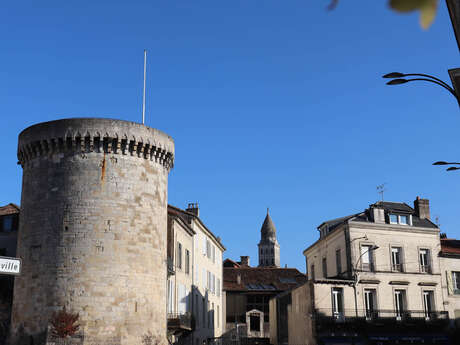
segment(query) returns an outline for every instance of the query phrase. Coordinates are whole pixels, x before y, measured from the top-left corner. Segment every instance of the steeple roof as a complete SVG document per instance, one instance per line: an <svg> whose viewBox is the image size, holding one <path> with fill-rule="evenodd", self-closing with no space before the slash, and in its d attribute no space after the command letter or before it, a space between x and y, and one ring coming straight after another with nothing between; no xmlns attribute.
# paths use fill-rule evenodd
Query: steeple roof
<svg viewBox="0 0 460 345"><path fill-rule="evenodd" d="M269 211L267 208L267 214L261 229L261 243L265 240L276 241L276 229L274 224L270 216Z"/></svg>

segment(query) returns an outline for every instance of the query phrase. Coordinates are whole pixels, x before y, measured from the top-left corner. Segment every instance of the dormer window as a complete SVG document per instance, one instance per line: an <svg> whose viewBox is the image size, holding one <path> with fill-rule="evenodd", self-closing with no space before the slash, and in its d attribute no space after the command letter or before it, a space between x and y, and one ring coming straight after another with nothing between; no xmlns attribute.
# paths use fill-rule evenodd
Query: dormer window
<svg viewBox="0 0 460 345"><path fill-rule="evenodd" d="M410 215L403 215L389 214L389 220L390 224L410 225L411 225L411 220L412 220Z"/></svg>
<svg viewBox="0 0 460 345"><path fill-rule="evenodd" d="M399 218L399 224L408 225L409 225L409 220L407 215L400 215Z"/></svg>
<svg viewBox="0 0 460 345"><path fill-rule="evenodd" d="M389 216L390 222L390 224L398 224L398 216L394 214L390 214Z"/></svg>

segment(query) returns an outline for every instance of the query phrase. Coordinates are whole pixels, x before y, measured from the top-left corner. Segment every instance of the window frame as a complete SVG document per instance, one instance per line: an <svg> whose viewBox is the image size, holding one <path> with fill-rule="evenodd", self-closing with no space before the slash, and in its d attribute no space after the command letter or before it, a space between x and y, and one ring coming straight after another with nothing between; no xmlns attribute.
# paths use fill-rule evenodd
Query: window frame
<svg viewBox="0 0 460 345"><path fill-rule="evenodd" d="M456 295L460 295L460 271L451 271L452 284L453 290L453 294Z"/></svg>
<svg viewBox="0 0 460 345"><path fill-rule="evenodd" d="M341 248L337 248L335 252L336 256L336 268L337 276L340 276L342 272L342 263L341 252Z"/></svg>
<svg viewBox="0 0 460 345"><path fill-rule="evenodd" d="M181 243L177 241L177 253L176 264L176 268L181 269L182 269L182 245Z"/></svg>
<svg viewBox="0 0 460 345"><path fill-rule="evenodd" d="M396 320L400 320L405 317L404 316L405 312L407 311L407 307L408 303L407 302L407 291L404 289L394 289L393 292L393 301L395 313ZM401 296L401 299L397 301L396 295L397 297L397 295Z"/></svg>
<svg viewBox="0 0 460 345"><path fill-rule="evenodd" d="M360 256L360 261L361 270L364 272L374 272L374 268L375 268L373 251L372 249L375 245L376 244L367 243L364 243L360 244L360 252L359 250ZM367 257L368 261L369 262L365 262L364 258ZM363 247L364 248L368 249L365 251L363 251ZM364 266L368 264L368 267Z"/></svg>
<svg viewBox="0 0 460 345"><path fill-rule="evenodd" d="M327 259L328 258L324 257L322 259L322 268L323 278L326 279L327 279L328 274L326 273L328 273L327 266Z"/></svg>
<svg viewBox="0 0 460 345"><path fill-rule="evenodd" d="M365 287L363 290L364 305L365 309L366 319L368 320L376 318L378 313L378 306L377 289L375 288L371 288ZM370 307L368 296L372 294L372 308L368 308Z"/></svg>
<svg viewBox="0 0 460 345"><path fill-rule="evenodd" d="M431 252L429 248L419 248L419 262L420 272L423 273L431 273ZM426 251L425 256L426 263L427 264L423 265L422 260L422 252L425 251Z"/></svg>
<svg viewBox="0 0 460 345"><path fill-rule="evenodd" d="M344 289L340 287L332 287L331 290L331 300L332 316L335 318L340 318L344 313Z"/></svg>
<svg viewBox="0 0 460 345"><path fill-rule="evenodd" d="M404 268L403 251L403 247L401 246L393 246L393 244L390 248L391 272L404 272ZM397 257L399 261L399 263L395 263L395 260L394 260L396 256L393 255L393 253L398 253ZM397 248L397 251L393 251L396 250Z"/></svg>
<svg viewBox="0 0 460 345"><path fill-rule="evenodd" d="M187 249L185 249L185 274L190 274L190 251Z"/></svg>
<svg viewBox="0 0 460 345"><path fill-rule="evenodd" d="M12 215L6 215L2 217L1 222L2 223L1 226L2 232L6 233L10 233L13 232L14 224L14 216ZM8 220L9 227L8 228L6 227L7 221Z"/></svg>

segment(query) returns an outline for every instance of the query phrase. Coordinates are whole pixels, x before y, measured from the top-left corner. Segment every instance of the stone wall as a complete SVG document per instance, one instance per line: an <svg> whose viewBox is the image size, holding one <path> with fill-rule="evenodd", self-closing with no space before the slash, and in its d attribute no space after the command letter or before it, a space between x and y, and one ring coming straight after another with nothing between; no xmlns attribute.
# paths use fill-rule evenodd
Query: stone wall
<svg viewBox="0 0 460 345"><path fill-rule="evenodd" d="M18 158L23 168L23 179L20 222L17 255L23 259L22 273L15 281L11 334L11 344L18 338L33 337L35 345L40 344L53 312L64 308L80 315L81 330L84 334L84 344L101 345L141 344L147 335L152 335L162 343L166 344L166 259L167 191L168 173L173 164L174 144L171 138L159 131L139 124L116 120L87 118L89 119L67 119L43 123L28 128L19 135Z"/></svg>

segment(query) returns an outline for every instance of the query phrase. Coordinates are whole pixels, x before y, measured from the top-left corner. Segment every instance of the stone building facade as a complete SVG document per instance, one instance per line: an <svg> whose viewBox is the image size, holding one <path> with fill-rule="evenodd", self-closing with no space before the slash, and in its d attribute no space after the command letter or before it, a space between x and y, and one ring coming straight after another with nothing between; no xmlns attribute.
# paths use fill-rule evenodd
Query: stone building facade
<svg viewBox="0 0 460 345"><path fill-rule="evenodd" d="M416 342L448 344L447 333L449 323L443 297L442 269L438 254L440 250L440 230L430 219L429 200L417 198L413 207L403 203L377 202L362 212L322 223L318 228L321 238L304 251L309 279L308 283L290 292L290 302L285 304L281 299L271 301L271 314L280 320L280 308L288 315L278 330L286 329L287 338L278 333L271 339L273 344L292 343L315 344L319 342L342 342L346 344L365 342L384 345L410 340Z"/></svg>
<svg viewBox="0 0 460 345"><path fill-rule="evenodd" d="M220 240L203 222L200 217L198 204L189 204L187 210L168 205L168 256L174 270L168 277L168 328L171 343L194 345L200 345L222 335L223 327L222 315L223 311L222 282L223 282L222 257L225 248Z"/></svg>
<svg viewBox="0 0 460 345"><path fill-rule="evenodd" d="M19 136L18 159L23 169L23 181L17 255L23 259L22 273L15 281L11 331L11 343L33 338L34 344L44 344L49 338L49 321L53 313L64 308L69 311L79 313L81 344L141 344L145 337L153 337L161 343L166 343L166 246L168 174L174 163L174 144L172 139L164 133L140 124L119 120L88 118L77 118L41 123L25 129Z"/></svg>
<svg viewBox="0 0 460 345"><path fill-rule="evenodd" d="M19 206L13 203L8 203L10 204L4 206L0 206L0 256L15 257L16 255L16 249L17 239L19 220Z"/></svg>
<svg viewBox="0 0 460 345"><path fill-rule="evenodd" d="M460 240L457 240L444 237L445 238L441 238L441 250L439 254L439 258L442 272L441 276L442 280L444 303L446 309L449 313L449 317L451 321L452 326L456 327L459 337L460 335Z"/></svg>
<svg viewBox="0 0 460 345"><path fill-rule="evenodd" d="M19 219L19 207L12 203L4 206L0 206L0 257L16 257L16 249L18 229ZM3 344L7 335L8 326L10 323L14 280L14 276L0 274L0 344Z"/></svg>

